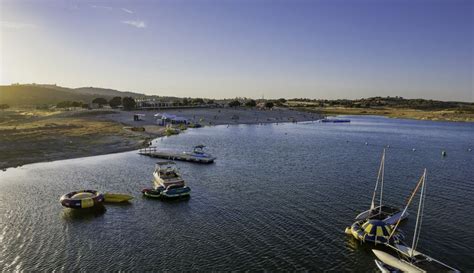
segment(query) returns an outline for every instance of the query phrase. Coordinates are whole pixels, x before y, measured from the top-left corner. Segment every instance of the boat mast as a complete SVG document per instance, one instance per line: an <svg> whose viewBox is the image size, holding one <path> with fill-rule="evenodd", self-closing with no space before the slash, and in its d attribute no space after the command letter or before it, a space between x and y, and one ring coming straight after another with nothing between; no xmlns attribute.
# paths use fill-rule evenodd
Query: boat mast
<svg viewBox="0 0 474 273"><path fill-rule="evenodd" d="M378 187L378 185L381 175L382 177L381 195L380 197L380 206L382 202L383 178L383 173L385 154L385 149L384 149L379 169L376 183L372 198L370 210L373 210L375 207L375 198Z"/></svg>
<svg viewBox="0 0 474 273"><path fill-rule="evenodd" d="M401 220L405 214L412 200L419 188L424 179L424 175L422 175L417 183L416 187L415 188L411 194L403 211L396 224L391 233L389 237L389 239L392 237L396 230Z"/></svg>
<svg viewBox="0 0 474 273"><path fill-rule="evenodd" d="M424 203L425 187L426 171L426 167L425 169L422 178L422 182L421 191L418 209L414 235L413 238L412 246L410 254L410 258L414 256L414 252L417 246L418 241L421 230L422 215L423 211Z"/></svg>
<svg viewBox="0 0 474 273"><path fill-rule="evenodd" d="M382 169L381 180L380 197L379 203L380 202L379 210L379 214L381 214L382 210L382 199L383 195L384 177L384 170L385 152L385 147L383 150L383 154L381 164L381 171Z"/></svg>

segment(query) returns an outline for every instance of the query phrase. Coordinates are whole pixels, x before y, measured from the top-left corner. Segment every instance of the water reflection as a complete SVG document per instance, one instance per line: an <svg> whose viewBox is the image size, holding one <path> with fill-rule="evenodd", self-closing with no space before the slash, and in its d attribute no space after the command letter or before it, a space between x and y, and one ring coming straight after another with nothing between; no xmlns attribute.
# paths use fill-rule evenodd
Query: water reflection
<svg viewBox="0 0 474 273"><path fill-rule="evenodd" d="M90 208L80 209L64 208L61 214L62 219L69 222L80 221L91 221L95 219L96 218L103 216L107 209L102 205L98 205L98 206Z"/></svg>

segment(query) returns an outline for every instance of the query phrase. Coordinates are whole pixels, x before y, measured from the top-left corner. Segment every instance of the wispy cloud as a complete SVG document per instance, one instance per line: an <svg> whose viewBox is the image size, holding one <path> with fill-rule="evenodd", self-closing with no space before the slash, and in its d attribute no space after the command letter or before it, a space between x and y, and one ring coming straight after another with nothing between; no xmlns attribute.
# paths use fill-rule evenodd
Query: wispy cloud
<svg viewBox="0 0 474 273"><path fill-rule="evenodd" d="M27 23L15 22L4 21L0 21L0 26L1 28L14 29L33 29L39 27L36 25Z"/></svg>
<svg viewBox="0 0 474 273"><path fill-rule="evenodd" d="M91 5L91 7L97 9L101 9L112 10L113 8L109 6L92 5Z"/></svg>
<svg viewBox="0 0 474 273"><path fill-rule="evenodd" d="M121 10L127 13L131 14L135 13L133 11L125 8L121 8Z"/></svg>
<svg viewBox="0 0 474 273"><path fill-rule="evenodd" d="M122 21L122 23L127 24L134 27L139 28L146 28L146 23L144 21L138 20L130 20L126 21Z"/></svg>

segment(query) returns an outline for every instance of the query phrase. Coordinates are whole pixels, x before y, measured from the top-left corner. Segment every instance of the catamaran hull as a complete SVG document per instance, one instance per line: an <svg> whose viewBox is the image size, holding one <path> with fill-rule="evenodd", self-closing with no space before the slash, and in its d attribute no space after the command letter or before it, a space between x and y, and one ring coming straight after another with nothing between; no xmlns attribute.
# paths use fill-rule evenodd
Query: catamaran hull
<svg viewBox="0 0 474 273"><path fill-rule="evenodd" d="M380 265L385 264L401 271L411 273L419 273L426 272L417 267L395 257L385 252L379 250L373 249L372 251L380 261ZM397 272L395 271L386 271L389 272ZM383 267L387 270L388 270L385 266ZM377 264L378 267L379 265L379 264L375 263Z"/></svg>

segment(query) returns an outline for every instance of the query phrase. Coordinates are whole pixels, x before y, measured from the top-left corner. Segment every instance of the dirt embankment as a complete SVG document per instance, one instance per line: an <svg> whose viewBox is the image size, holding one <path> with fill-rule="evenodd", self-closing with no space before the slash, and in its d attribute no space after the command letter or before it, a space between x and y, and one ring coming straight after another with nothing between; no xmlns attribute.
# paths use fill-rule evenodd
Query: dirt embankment
<svg viewBox="0 0 474 273"><path fill-rule="evenodd" d="M150 135L138 132L133 132L123 129L123 125L116 122L104 120L94 115L87 116L58 113L48 114L50 113L15 111L5 111L0 113L0 169L22 165L30 163L63 159L119 152L136 149L142 146Z"/></svg>

